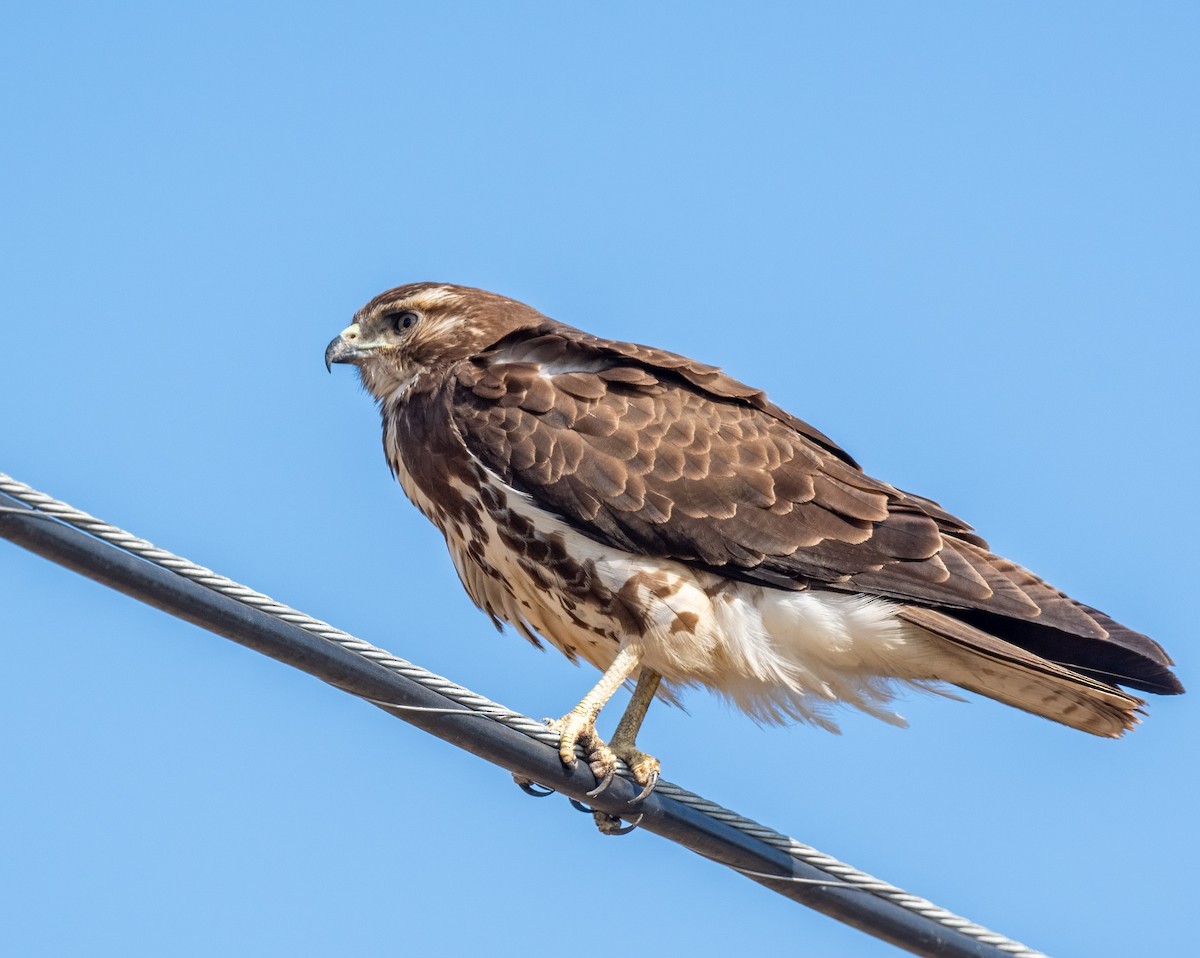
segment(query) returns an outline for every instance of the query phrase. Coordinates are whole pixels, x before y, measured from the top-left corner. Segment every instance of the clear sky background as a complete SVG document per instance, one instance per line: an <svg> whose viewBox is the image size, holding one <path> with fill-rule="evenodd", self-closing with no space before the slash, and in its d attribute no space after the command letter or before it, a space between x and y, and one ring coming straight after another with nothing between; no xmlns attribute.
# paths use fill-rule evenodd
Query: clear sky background
<svg viewBox="0 0 1200 958"><path fill-rule="evenodd" d="M0 469L536 717L563 713L596 676L493 629L461 591L440 538L393 485L381 456L377 414L345 368L326 376L321 352L361 303L390 285L430 278L492 288L602 335L657 344L721 364L845 445L875 475L939 501L974 524L1004 553L1167 645L1186 685L1200 687L1195 625L1200 171L1200 12L1187 3L528 4L45 4L10 5L0 40L4 130L0 249ZM498 770L305 676L0 543L0 953L15 955L356 955L595 952L884 956L896 951L645 833L607 840L562 800L530 801ZM1146 723L1123 742L1101 741L983 700L907 699L907 732L847 713L841 738L805 728L763 729L702 693L681 710L654 708L642 738L674 780L1053 955L1184 954L1194 930L1197 698L1154 699Z"/></svg>

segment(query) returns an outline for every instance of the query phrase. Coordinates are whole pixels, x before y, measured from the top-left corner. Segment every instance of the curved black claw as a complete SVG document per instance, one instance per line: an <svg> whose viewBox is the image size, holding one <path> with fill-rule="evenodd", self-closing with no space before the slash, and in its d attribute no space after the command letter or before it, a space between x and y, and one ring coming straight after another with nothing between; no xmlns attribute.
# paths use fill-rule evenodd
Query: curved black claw
<svg viewBox="0 0 1200 958"><path fill-rule="evenodd" d="M591 815L599 831L605 835L616 836L625 835L637 828L642 822L644 815L640 814L627 825L622 825L622 819L618 816L592 808L573 798L568 797L569 803L577 810L583 813Z"/></svg>
<svg viewBox="0 0 1200 958"><path fill-rule="evenodd" d="M627 825L622 825L619 817L597 811L592 814L598 829L602 834L610 836L618 836L630 833L639 826L644 817L641 813Z"/></svg>
<svg viewBox="0 0 1200 958"><path fill-rule="evenodd" d="M651 772L649 780L642 790L636 797L631 800L630 804L639 804L649 796L654 790L659 779L659 772L656 770Z"/></svg>
<svg viewBox="0 0 1200 958"><path fill-rule="evenodd" d="M537 798L543 798L555 794L555 790L541 785L529 779L514 774L513 777L514 782L522 791L531 796Z"/></svg>
<svg viewBox="0 0 1200 958"><path fill-rule="evenodd" d="M606 791L610 786L614 778L615 768L610 768L607 772L602 780L592 789L586 792L587 796L592 798L597 797Z"/></svg>

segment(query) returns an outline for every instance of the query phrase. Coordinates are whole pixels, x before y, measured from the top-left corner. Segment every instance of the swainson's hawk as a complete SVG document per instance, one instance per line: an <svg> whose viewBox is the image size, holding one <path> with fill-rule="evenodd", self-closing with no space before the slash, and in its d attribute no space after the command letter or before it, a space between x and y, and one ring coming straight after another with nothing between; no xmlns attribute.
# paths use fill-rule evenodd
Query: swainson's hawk
<svg viewBox="0 0 1200 958"><path fill-rule="evenodd" d="M948 682L1095 735L1117 737L1134 725L1141 701L1116 686L1167 694L1183 692L1163 648L990 551L984 539L935 503L871 478L832 440L717 369L659 349L601 339L550 319L519 302L479 289L419 282L390 290L371 300L326 350L326 363L352 363L381 408L386 459L410 499L441 529L467 593L482 610L538 644L539 638L603 671L601 682L561 721L561 757L570 766L579 743L603 786L620 756L644 786L653 787L659 762L635 748L635 737L651 699L690 685L709 686L761 721L800 720L834 728L828 705L841 702L896 723L888 704L895 685ZM617 687L636 676L634 696L608 746L596 735L595 718Z"/></svg>

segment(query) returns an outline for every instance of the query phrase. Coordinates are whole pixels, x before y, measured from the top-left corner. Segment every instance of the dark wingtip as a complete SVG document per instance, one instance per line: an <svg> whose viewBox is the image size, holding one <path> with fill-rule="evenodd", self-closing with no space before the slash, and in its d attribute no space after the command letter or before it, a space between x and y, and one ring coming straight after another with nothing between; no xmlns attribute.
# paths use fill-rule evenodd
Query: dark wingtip
<svg viewBox="0 0 1200 958"><path fill-rule="evenodd" d="M1144 663L1132 663L1128 657L1124 657L1121 661L1113 663L1115 670L1107 670L1070 663L1063 663L1074 670L1104 682L1155 694L1164 695L1174 695L1183 694L1187 691L1180 680L1167 668L1160 666L1148 669ZM1139 666L1131 669L1131 665Z"/></svg>

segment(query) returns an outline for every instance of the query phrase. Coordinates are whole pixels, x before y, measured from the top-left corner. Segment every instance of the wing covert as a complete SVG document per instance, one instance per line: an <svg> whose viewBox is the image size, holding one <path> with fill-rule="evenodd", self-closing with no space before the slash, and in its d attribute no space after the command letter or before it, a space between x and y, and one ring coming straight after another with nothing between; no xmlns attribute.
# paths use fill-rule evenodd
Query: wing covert
<svg viewBox="0 0 1200 958"><path fill-rule="evenodd" d="M556 329L497 349L457 370L452 401L454 421L469 449L497 474L588 535L616 547L697 564L743 578L799 588L811 583L846 584L853 576L935 561L950 536L964 543L982 543L966 526L928 502L905 494L862 473L846 455L815 441L748 387L720 383L709 366L685 377L678 366L655 366L640 358L575 342ZM942 601L985 597L986 582L965 565L936 562L921 574L896 569L886 578L889 585L908 579ZM714 394L700 382L723 387Z"/></svg>

